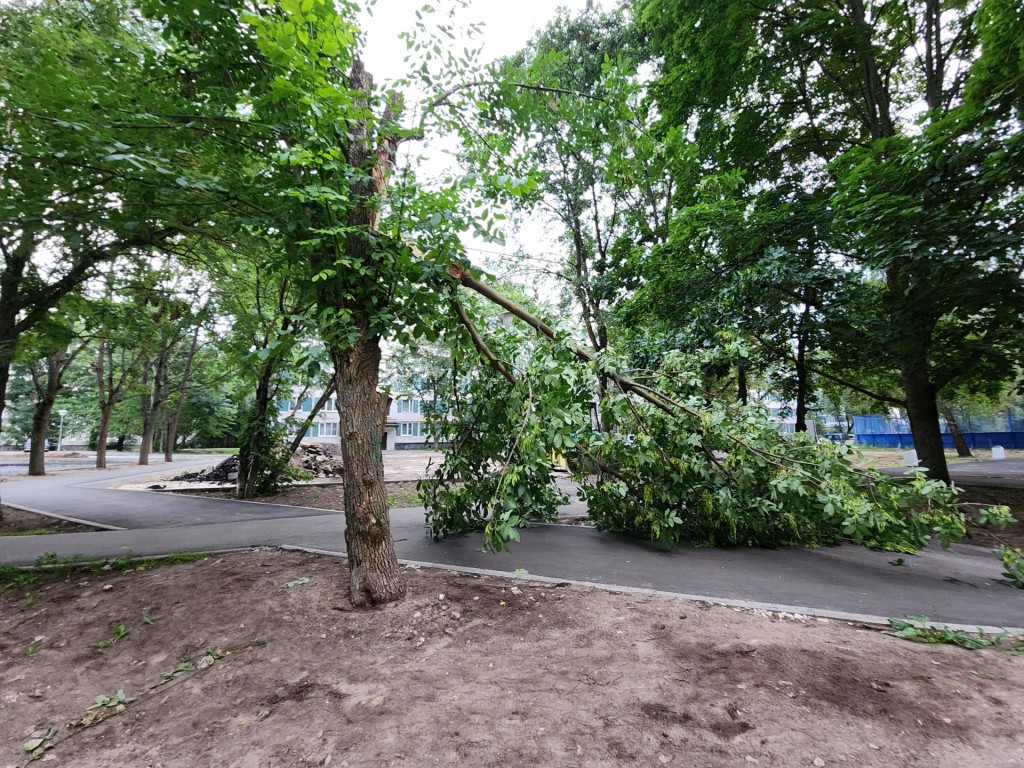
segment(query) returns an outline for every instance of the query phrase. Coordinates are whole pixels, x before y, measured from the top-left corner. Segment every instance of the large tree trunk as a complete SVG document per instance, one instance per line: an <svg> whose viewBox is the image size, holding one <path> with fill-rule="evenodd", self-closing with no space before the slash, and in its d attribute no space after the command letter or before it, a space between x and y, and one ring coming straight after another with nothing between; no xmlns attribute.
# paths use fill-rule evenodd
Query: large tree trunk
<svg viewBox="0 0 1024 768"><path fill-rule="evenodd" d="M60 350L45 359L45 379L41 380L37 373L33 372L32 377L36 392L36 399L33 418L28 474L34 476L45 476L45 455L52 412L57 395L62 388L62 380L65 370L77 354L68 354L67 350Z"/></svg>
<svg viewBox="0 0 1024 768"><path fill-rule="evenodd" d="M335 364L344 482L345 538L350 570L350 598L353 606L361 607L395 601L405 596L406 586L398 563L391 532L387 496L383 481L383 463L381 446L390 399L377 391L381 353L378 337L370 337L345 350L332 349L332 358Z"/></svg>
<svg viewBox="0 0 1024 768"><path fill-rule="evenodd" d="M32 476L45 476L45 452L47 447L49 426L53 403L44 399L36 403L33 416L28 474Z"/></svg>
<svg viewBox="0 0 1024 768"><path fill-rule="evenodd" d="M931 378L928 355L933 342L933 332L939 315L934 312L920 311L911 314L896 302L898 296L909 293L908 286L914 287L914 278L905 260L898 260L887 266L886 281L890 295L889 300L897 306L890 314L891 323L898 336L897 345L903 390L915 448L919 460L926 469L928 477L949 483L950 479L943 446L938 407L938 389Z"/></svg>
<svg viewBox="0 0 1024 768"><path fill-rule="evenodd" d="M943 446L935 386L929 379L926 366L912 359L905 360L902 366L902 377L914 446L921 464L926 468L929 477L948 483L950 479Z"/></svg>

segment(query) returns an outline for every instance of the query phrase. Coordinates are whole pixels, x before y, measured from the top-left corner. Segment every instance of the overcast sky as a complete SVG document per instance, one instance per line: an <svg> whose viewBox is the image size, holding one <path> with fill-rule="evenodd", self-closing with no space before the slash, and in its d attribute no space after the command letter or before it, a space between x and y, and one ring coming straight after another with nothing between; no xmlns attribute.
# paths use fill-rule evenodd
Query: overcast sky
<svg viewBox="0 0 1024 768"><path fill-rule="evenodd" d="M481 62L487 62L517 51L552 18L559 6L574 12L584 9L588 0L563 0L556 2L541 0L470 0L468 8L459 8L450 16L451 0L437 0L432 5L440 10L434 17L463 29L472 23L484 24L482 32L475 40L474 47L482 47ZM467 236L462 237L469 256L477 265L496 270L501 276L547 287L541 292L550 300L558 291L544 273L562 261L557 240L560 232L553 230L541 218L532 217L515 231L507 230L506 244L489 243ZM416 21L415 12L424 6L424 0L378 0L370 13L363 13L362 25L366 38L362 58L378 84L405 76L407 48L398 34L413 30ZM419 172L437 178L453 171L453 143L429 137L416 148L428 162ZM506 259L504 255L514 253L520 248L531 256L525 262ZM595 0L594 5L600 8L608 4Z"/></svg>
<svg viewBox="0 0 1024 768"><path fill-rule="evenodd" d="M437 16L462 28L474 23L484 23L483 35L477 40L483 47L483 60L488 61L511 53L522 47L530 37L550 20L559 6L575 11L585 7L587 0L563 0L556 2L541 0L470 0L468 8L456 10L450 17L448 11L453 4L448 0L436 0L430 4L440 11ZM425 6L425 0L377 0L370 13L364 12L362 25L367 38L363 57L368 69L378 81L398 78L405 74L404 61L407 51L404 43L397 36L402 32L412 30L415 22L415 12Z"/></svg>

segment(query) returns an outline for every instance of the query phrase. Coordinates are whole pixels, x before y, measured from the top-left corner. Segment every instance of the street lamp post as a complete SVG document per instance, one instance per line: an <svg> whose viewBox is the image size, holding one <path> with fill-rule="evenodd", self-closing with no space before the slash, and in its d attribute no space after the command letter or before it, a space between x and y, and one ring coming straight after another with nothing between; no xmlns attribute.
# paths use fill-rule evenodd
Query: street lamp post
<svg viewBox="0 0 1024 768"><path fill-rule="evenodd" d="M58 444L57 448L58 452L62 451L63 429L63 425L64 417L68 414L68 410L62 409L58 411L60 418Z"/></svg>

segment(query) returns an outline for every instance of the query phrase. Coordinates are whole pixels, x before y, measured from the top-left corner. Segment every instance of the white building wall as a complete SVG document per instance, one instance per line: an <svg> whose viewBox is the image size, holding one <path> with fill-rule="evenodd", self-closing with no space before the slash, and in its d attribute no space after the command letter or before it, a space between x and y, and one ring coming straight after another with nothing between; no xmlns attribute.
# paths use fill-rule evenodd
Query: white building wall
<svg viewBox="0 0 1024 768"><path fill-rule="evenodd" d="M392 400L386 422L383 450L417 449L426 447L427 437L423 402L418 397L400 397ZM314 425L307 430L302 444L339 444L339 415L337 409L336 398L331 398L314 419ZM294 413L294 418L301 420L308 418L313 406L322 395L322 390L309 390L301 402L278 401L279 421L283 422ZM297 397L302 391L296 391L293 396Z"/></svg>

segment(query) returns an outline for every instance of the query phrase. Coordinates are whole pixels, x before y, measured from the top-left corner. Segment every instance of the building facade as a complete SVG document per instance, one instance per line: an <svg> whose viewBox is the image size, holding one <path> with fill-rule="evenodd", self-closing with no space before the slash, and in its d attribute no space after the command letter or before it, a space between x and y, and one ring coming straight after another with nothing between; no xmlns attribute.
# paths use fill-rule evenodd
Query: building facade
<svg viewBox="0 0 1024 768"><path fill-rule="evenodd" d="M396 397L391 402L382 439L382 450L411 450L433 448L426 427L424 402L419 397ZM303 444L339 444L339 417L336 397L331 397L313 419L313 424L307 428L302 440ZM308 419L313 408L323 394L322 390L310 390L290 400L281 399L278 403L279 421L284 422L290 418L300 422Z"/></svg>

